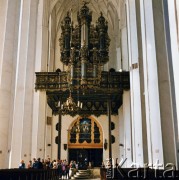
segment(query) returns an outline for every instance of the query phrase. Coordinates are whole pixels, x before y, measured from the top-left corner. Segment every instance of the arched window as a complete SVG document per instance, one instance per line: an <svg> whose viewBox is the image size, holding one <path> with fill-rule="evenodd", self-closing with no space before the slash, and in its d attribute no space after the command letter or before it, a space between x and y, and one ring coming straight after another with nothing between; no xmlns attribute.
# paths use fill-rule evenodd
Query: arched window
<svg viewBox="0 0 179 180"><path fill-rule="evenodd" d="M94 118L90 117L78 117L71 125L70 129L69 127L68 136L69 138L68 143L68 147L71 148L103 148L103 144L102 131L101 127L97 121Z"/></svg>

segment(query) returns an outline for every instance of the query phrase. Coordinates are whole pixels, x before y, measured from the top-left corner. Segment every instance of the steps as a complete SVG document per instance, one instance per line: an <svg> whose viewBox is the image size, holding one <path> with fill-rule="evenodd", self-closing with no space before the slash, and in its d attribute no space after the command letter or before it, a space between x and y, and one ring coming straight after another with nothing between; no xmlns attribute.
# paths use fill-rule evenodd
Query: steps
<svg viewBox="0 0 179 180"><path fill-rule="evenodd" d="M78 170L71 179L91 179L92 177L92 175L90 169L86 169L88 170Z"/></svg>

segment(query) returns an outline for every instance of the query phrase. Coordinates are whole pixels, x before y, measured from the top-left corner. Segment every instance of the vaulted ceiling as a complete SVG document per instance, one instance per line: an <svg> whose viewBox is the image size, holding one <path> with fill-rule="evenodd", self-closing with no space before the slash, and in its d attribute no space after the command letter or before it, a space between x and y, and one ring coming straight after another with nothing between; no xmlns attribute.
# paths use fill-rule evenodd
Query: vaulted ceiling
<svg viewBox="0 0 179 180"><path fill-rule="evenodd" d="M92 24L96 25L96 22L99 17L101 12L107 21L108 23L108 33L111 41L110 42L109 52L110 62L111 62L108 68L115 68L116 64L118 58L117 57L116 49L121 46L120 45L120 21L121 11L120 7L122 7L122 5L121 4L126 0L47 0L48 2L49 15L51 15L52 19L52 23L55 28L52 34L52 37L59 39L61 32L61 24L67 14L67 11L71 14L74 25L77 25L77 12L80 10L84 3L84 1L87 2L87 5L92 13ZM59 51L58 54L60 55Z"/></svg>
<svg viewBox="0 0 179 180"><path fill-rule="evenodd" d="M114 33L115 28L117 27L119 22L118 22L120 18L120 1L118 0L86 0L84 1L89 3L88 6L92 12L93 14L93 23L96 22L96 21L100 14L100 12L102 12L104 17L105 17L108 22L109 27L109 31ZM50 3L50 12L51 14L54 10L55 11L57 22L56 21L57 27L57 31L59 30L60 24L60 23L66 15L67 11L72 12L73 21L75 24L76 18L76 16L77 12L83 4L84 0L51 0Z"/></svg>

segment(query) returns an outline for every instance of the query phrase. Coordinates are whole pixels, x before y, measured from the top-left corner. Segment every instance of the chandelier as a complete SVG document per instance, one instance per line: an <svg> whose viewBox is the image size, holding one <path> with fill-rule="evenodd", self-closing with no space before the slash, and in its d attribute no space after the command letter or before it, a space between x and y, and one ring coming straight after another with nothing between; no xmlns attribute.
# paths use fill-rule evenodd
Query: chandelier
<svg viewBox="0 0 179 180"><path fill-rule="evenodd" d="M101 73L103 65L109 61L108 50L109 52L109 44L110 40L108 34L108 25L102 13L101 14L96 23L96 26L91 24L92 18L92 13L86 5L88 2L84 2L83 6L77 14L77 18L78 24L74 26L71 18L69 12L67 12L67 16L64 19L61 25L61 36L59 40L60 44L61 62L68 67L67 73L68 73L67 79L69 87L72 91L75 90L82 91L84 92L89 89L95 89L99 88L101 79Z"/></svg>
<svg viewBox="0 0 179 180"><path fill-rule="evenodd" d="M83 104L78 99L77 103L75 103L72 97L71 92L70 90L70 94L66 101L62 104L61 103L59 100L58 104L57 108L58 107L60 112L62 113L60 114L67 114L72 111L76 112L80 110L81 109L82 109Z"/></svg>

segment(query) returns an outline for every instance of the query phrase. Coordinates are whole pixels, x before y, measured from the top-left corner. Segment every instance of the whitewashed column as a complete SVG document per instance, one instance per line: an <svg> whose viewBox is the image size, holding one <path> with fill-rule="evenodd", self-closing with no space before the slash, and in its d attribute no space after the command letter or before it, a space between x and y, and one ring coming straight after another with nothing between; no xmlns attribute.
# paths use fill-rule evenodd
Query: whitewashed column
<svg viewBox="0 0 179 180"><path fill-rule="evenodd" d="M121 2L121 17L120 24L121 32L120 30L121 34L121 59L122 57L121 67L123 70L128 71L129 69L129 62L128 47L128 36L127 38L128 33L127 30L128 32L127 25L127 18L126 5L126 1L124 0L119 2Z"/></svg>
<svg viewBox="0 0 179 180"><path fill-rule="evenodd" d="M170 1L168 1L168 5L169 21L170 34L171 44L171 50L172 60L173 70L174 84L175 94L176 106L176 110L178 122L178 131L179 129L179 84L178 80L179 74L179 60L178 62L179 56L179 44L177 36L177 24L179 30L179 23L178 25L176 21L178 18L176 17L178 13L179 14L179 2L176 0L176 5L174 0ZM176 8L176 12L175 10ZM179 17L179 15L177 16Z"/></svg>
<svg viewBox="0 0 179 180"><path fill-rule="evenodd" d="M0 25L1 23L0 30L0 84L0 138L0 169L3 168L8 168L9 164L8 162L9 160L9 155L10 149L9 142L10 144L11 134L9 133L9 129L11 125L11 109L13 101L12 97L14 88L12 88L13 80L14 82L13 73L14 65L16 62L14 53L14 49L16 49L17 45L16 39L17 37L17 33L16 28L19 24L19 20L18 14L19 8L19 4L17 0L10 2L6 0L2 0L1 2L0 0Z"/></svg>
<svg viewBox="0 0 179 180"><path fill-rule="evenodd" d="M120 71L118 70L122 69L121 55L121 49L119 46L117 49L116 47L117 56L116 69L116 71Z"/></svg>
<svg viewBox="0 0 179 180"><path fill-rule="evenodd" d="M46 97L46 92L44 92L38 91L34 93L33 102L33 116L32 137L32 158L36 158L40 157L41 158L45 158L45 135L44 137L46 130L46 111L47 105L46 107L47 102ZM39 0L38 9L37 30L36 49L37 49L36 53L35 62L35 72L42 72L43 71L47 72L48 52L48 22L49 14L48 16L49 8L49 1L47 0Z"/></svg>
<svg viewBox="0 0 179 180"><path fill-rule="evenodd" d="M58 39L61 36L57 36L56 31L56 23L55 25L56 20L56 16L55 11L53 11L49 19L49 48L48 63L48 71L50 71L51 72L56 70L58 68L55 68L55 51L56 35ZM57 48L58 49L60 49L59 42ZM60 57L58 53L58 61L60 62L59 56Z"/></svg>
<svg viewBox="0 0 179 180"><path fill-rule="evenodd" d="M176 17L176 21L177 33L177 42L179 47L179 1L177 0L175 0L175 9L176 15L175 13Z"/></svg>
<svg viewBox="0 0 179 180"><path fill-rule="evenodd" d="M133 162L138 164L138 165L142 167L144 163L143 152L143 148L142 127L142 123L141 106L140 85L139 69L138 54L137 32L136 26L136 22L135 1L131 0L128 0L126 4L127 12L127 19L128 39L128 46L129 58L130 74L131 104L131 110L132 128L132 132L133 158Z"/></svg>
<svg viewBox="0 0 179 180"><path fill-rule="evenodd" d="M131 116L130 99L130 91L124 91L123 96L123 112L124 128L124 158L127 158L127 160L125 164L125 167L131 167L132 161L132 144L131 133L132 135L131 129L132 131L131 124Z"/></svg>
<svg viewBox="0 0 179 180"><path fill-rule="evenodd" d="M27 65L28 45L29 30L30 12L30 6L31 0L26 0L28 1L21 1L21 9L20 18L19 33L18 48L17 61L16 70L17 70L15 82L15 87L14 108L13 116L12 135L11 149L10 156L10 167L13 168L18 167L19 163L22 158L22 149L23 143L24 121L24 107L25 95L26 71Z"/></svg>
<svg viewBox="0 0 179 180"><path fill-rule="evenodd" d="M140 0L141 24L142 40L143 56L144 78L144 92L145 98L146 118L147 128L148 150L148 159L149 163L155 163L159 159L159 163L163 164L163 149L162 142L161 121L160 111L159 98L158 77L157 67L156 54L155 44L154 29L153 16L152 5L152 1L150 0Z"/></svg>
<svg viewBox="0 0 179 180"><path fill-rule="evenodd" d="M31 159L32 136L32 126L33 118L32 120L33 108L33 96L35 91L34 90L34 69L35 61L35 57L36 47L35 49L36 41L36 32L37 26L36 28L37 22L37 13L38 1L36 0L31 0L30 9L30 13L29 32L28 48L27 61L25 89L24 109L23 126L23 137L22 144L21 155L22 159L24 159L26 163Z"/></svg>
<svg viewBox="0 0 179 180"><path fill-rule="evenodd" d="M0 33L1 31L0 36L0 77L2 76L2 72L3 58L4 45L5 39L6 26L7 18L8 6L8 2L7 0L3 0L1 1L0 2L0 22L1 26L0 27ZM0 85L1 83L1 77L0 79Z"/></svg>
<svg viewBox="0 0 179 180"><path fill-rule="evenodd" d="M171 91L172 101L174 125L175 136L174 140L177 142L175 142L176 148L176 156L175 158L177 169L179 168L179 160L178 162L179 156L179 152L178 154L179 146L179 140L178 142L179 134L179 85L178 81L179 71L178 72L179 64L178 60L179 56L179 23L178 25L179 19L178 20L179 14L179 4L178 0L174 0L170 1L163 0L164 7L165 13L165 20L167 21L165 25L166 29L166 39L167 45L170 45L167 52L168 54L168 59L170 71L171 85Z"/></svg>
<svg viewBox="0 0 179 180"><path fill-rule="evenodd" d="M77 117L72 117L68 115L64 115L66 116L62 116L62 120L61 118L62 122L61 137L61 159L67 159L68 157L68 148L65 152L64 148L64 144L68 144L68 131L71 124Z"/></svg>

